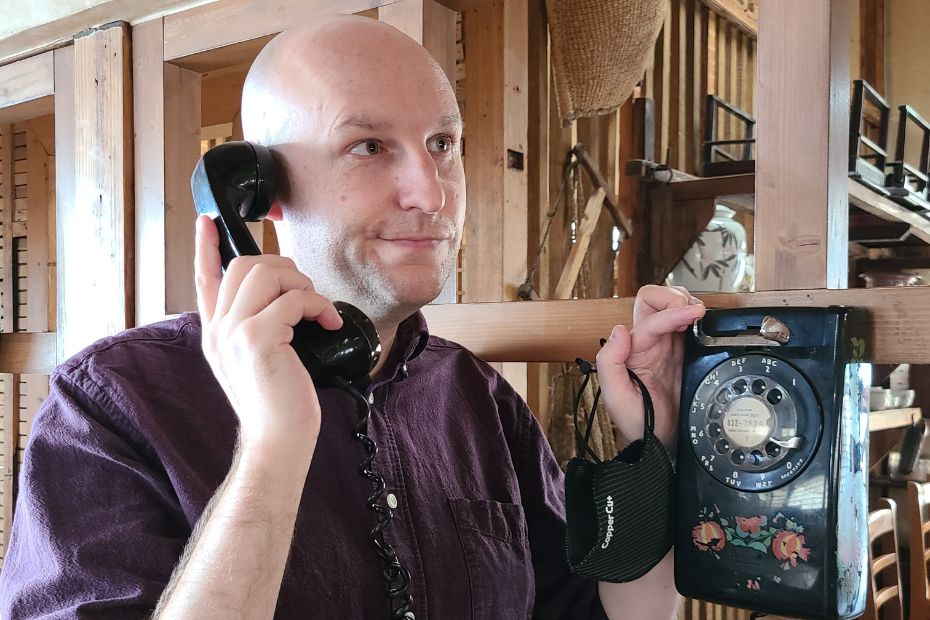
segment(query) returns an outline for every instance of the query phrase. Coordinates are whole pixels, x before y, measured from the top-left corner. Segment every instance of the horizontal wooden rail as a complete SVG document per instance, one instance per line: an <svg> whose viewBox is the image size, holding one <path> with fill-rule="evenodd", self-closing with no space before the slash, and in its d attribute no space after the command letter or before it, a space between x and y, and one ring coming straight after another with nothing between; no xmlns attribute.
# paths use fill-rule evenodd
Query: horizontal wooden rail
<svg viewBox="0 0 930 620"><path fill-rule="evenodd" d="M579 356L592 360L599 346L599 339L608 335L614 324L631 324L633 298L611 299L434 305L424 309L432 333L462 344L487 361L500 362L555 362L572 361ZM876 363L930 363L930 287L893 287L872 289L776 291L738 294L698 294L709 308L780 306L818 306L842 305L865 308L869 311L870 323L868 328L866 359Z"/></svg>
<svg viewBox="0 0 930 620"><path fill-rule="evenodd" d="M50 374L57 364L57 342L56 333L52 332L44 333L6 333L0 334L0 371L7 373L24 374Z"/></svg>

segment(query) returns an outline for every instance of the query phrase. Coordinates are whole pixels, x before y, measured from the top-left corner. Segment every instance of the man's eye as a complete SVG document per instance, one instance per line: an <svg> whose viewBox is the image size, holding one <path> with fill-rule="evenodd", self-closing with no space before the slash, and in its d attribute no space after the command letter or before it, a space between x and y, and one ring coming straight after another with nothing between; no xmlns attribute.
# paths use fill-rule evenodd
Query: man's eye
<svg viewBox="0 0 930 620"><path fill-rule="evenodd" d="M368 141L361 142L352 148L350 152L357 155L374 155L379 154L382 150L381 144L375 140L366 140Z"/></svg>
<svg viewBox="0 0 930 620"><path fill-rule="evenodd" d="M431 138L428 143L428 148L433 151L438 152L446 152L451 151L454 145L453 140L448 136L442 135Z"/></svg>

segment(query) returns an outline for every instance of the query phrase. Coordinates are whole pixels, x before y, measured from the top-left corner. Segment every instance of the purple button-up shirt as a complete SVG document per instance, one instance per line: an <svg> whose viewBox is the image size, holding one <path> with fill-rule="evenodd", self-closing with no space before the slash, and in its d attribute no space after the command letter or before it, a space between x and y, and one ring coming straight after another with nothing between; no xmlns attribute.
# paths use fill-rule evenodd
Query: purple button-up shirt
<svg viewBox="0 0 930 620"><path fill-rule="evenodd" d="M30 618L148 618L160 597L200 515L231 467L238 421L202 354L199 316L187 314L177 319L135 329L96 343L60 366L52 377L50 396L35 419L22 470L11 541L0 579L0 615L6 620ZM565 561L563 479L547 442L524 402L498 374L459 345L429 335L419 312L401 325L396 344L381 374L363 389L374 401L369 433L380 449L373 465L399 503L385 535L412 576L413 610L418 620L553 618L605 618L594 583L570 575ZM341 390L319 390L323 424L303 494L275 618L379 619L389 616L380 561L367 541L374 517L365 505L371 484L357 473L364 450L352 437L358 406Z"/></svg>

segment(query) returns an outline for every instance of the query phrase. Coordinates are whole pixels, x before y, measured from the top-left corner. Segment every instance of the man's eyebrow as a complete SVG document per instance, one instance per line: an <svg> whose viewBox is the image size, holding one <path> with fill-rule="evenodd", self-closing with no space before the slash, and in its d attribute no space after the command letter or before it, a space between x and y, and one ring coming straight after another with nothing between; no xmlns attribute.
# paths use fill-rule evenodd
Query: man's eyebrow
<svg viewBox="0 0 930 620"><path fill-rule="evenodd" d="M445 127L452 126L463 127L463 121L461 115L457 114L453 114L451 115L443 116L440 120L439 127Z"/></svg>
<svg viewBox="0 0 930 620"><path fill-rule="evenodd" d="M359 128L371 131L382 131L392 129L392 124L386 121L370 119L366 117L353 115L344 118L334 125L334 131L340 131L353 128Z"/></svg>
<svg viewBox="0 0 930 620"><path fill-rule="evenodd" d="M364 116L353 115L343 118L334 125L333 130L337 132L349 129L364 129L370 131L387 131L392 129L393 125L390 121L372 119ZM460 114L452 114L441 117L438 124L439 129L452 126L463 127L463 121Z"/></svg>

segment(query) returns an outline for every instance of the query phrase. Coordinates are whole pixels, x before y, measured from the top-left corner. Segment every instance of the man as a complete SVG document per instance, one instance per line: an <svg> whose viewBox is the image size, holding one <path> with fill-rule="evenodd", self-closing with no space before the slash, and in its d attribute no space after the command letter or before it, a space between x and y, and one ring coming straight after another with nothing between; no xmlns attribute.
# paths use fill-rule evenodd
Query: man
<svg viewBox="0 0 930 620"><path fill-rule="evenodd" d="M11 546L0 582L3 618L156 618L383 618L389 615L381 562L367 542L375 517L364 505L371 485L357 472L363 449L352 438L356 417L355 402L339 389L316 389L290 345L293 325L304 317L332 330L341 325L331 300L347 300L362 309L377 326L384 352L369 381L359 383L374 408L368 431L380 448L373 466L386 480L385 498L395 516L383 534L410 575L411 613L417 618L643 618L672 618L677 606L669 556L642 579L628 584L596 584L569 574L565 560L562 478L543 435L523 402L503 380L463 348L429 335L419 309L437 295L453 268L464 219L465 190L460 148L462 125L452 88L436 62L417 44L389 26L357 17L336 17L280 35L263 50L250 71L242 97L245 137L273 148L285 178L272 211L283 255L239 258L222 273L215 226L205 217L197 221L196 277L199 312L103 340L66 362L54 375L49 399L35 422L24 466ZM704 312L703 306L681 290L648 287L637 296L633 333L618 325L597 358L605 401L612 419L628 438L642 435L642 399L627 377L627 364L641 376L656 402L657 435L673 443L682 331Z"/></svg>

